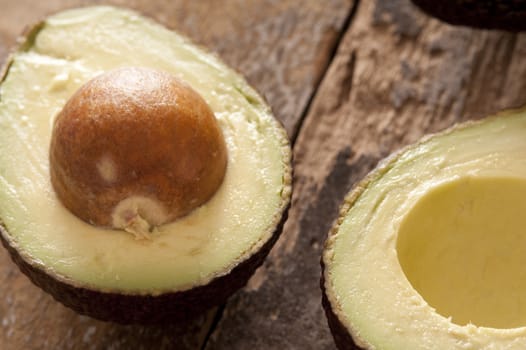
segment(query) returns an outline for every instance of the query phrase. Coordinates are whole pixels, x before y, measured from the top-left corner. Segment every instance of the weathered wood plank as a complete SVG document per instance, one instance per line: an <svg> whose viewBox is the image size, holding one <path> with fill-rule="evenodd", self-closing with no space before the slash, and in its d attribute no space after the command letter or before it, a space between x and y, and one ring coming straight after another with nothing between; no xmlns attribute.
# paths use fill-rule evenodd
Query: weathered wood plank
<svg viewBox="0 0 526 350"><path fill-rule="evenodd" d="M438 131L463 120L478 118L503 108L522 105L526 102L526 35L484 31L450 26L424 16L406 0L362 1L312 104L295 145L295 185L292 207L284 233L271 255L247 287L230 301L207 349L328 349L334 347L320 304L319 280L320 274L319 263L323 242L343 197L353 184L365 175L379 160L400 147L416 140L426 133Z"/></svg>
<svg viewBox="0 0 526 350"><path fill-rule="evenodd" d="M303 111L329 60L331 52L349 6L346 0L333 0L329 2L291 0L283 1L246 1L242 0L158 2L142 0L113 0L109 3L129 6L151 16L169 27L174 28L186 34L198 43L215 51L228 63L245 75L248 79L268 100L278 117L285 125L289 134L293 134L302 116ZM214 311L194 321L182 324L155 327L121 326L96 321L76 314L57 303L30 283L11 262L4 250L0 248L0 348L7 350L34 349L200 349L213 319ZM98 3L108 3L108 1L62 0L34 1L28 0L0 0L0 63L4 60L8 51L23 28L56 11L68 7Z"/></svg>

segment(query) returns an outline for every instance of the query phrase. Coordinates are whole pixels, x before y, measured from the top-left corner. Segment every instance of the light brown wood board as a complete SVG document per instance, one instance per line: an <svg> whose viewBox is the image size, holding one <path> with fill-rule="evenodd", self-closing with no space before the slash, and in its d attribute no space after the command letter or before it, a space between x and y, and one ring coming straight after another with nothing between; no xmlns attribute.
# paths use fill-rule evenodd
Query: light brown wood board
<svg viewBox="0 0 526 350"><path fill-rule="evenodd" d="M338 207L347 191L385 156L427 133L441 130L457 122L481 117L504 108L522 106L526 101L526 35L494 31L484 31L446 25L424 15L406 0L342 1L213 1L121 1L112 3L134 8L187 35L199 44L212 50L245 76L266 98L294 141L295 186L292 207L282 236L263 267L259 269L246 288L237 293L226 305L186 325L147 326L123 326L100 322L74 314L32 285L10 260L4 250L0 251L0 348L7 349L334 349L321 307L319 285L319 261L324 238L338 211ZM24 26L60 9L97 2L54 0L40 2L0 0L0 61L4 60Z"/></svg>

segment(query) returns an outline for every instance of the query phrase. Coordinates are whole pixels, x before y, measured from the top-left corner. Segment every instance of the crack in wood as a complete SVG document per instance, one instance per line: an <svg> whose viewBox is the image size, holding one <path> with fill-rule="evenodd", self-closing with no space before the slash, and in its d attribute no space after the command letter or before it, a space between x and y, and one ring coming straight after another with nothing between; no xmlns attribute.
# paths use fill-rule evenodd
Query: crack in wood
<svg viewBox="0 0 526 350"><path fill-rule="evenodd" d="M333 112L339 108L343 103L349 99L353 82L353 78L356 60L356 52L352 51L348 57L348 61L346 63L346 68L342 71L345 73L341 76L340 85L341 89L338 94L337 103L338 104L334 105L332 110L329 110L329 112Z"/></svg>
<svg viewBox="0 0 526 350"><path fill-rule="evenodd" d="M204 350L206 347L210 338L217 327L223 315L226 305L227 304L223 304L218 307L218 309L215 314L211 324L206 334L200 347L200 350Z"/></svg>
<svg viewBox="0 0 526 350"><path fill-rule="evenodd" d="M290 138L291 139L291 143L294 147L297 138L303 126L305 119L308 114L314 99L318 91L320 86L327 75L328 71L334 60L344 36L348 31L357 11L361 0L354 0L351 7L335 40L328 58L327 63L323 69L318 79L315 83L311 93L297 123L297 125ZM351 75L349 83L352 83L352 73ZM354 66L354 61L351 62ZM350 85L349 90L350 92Z"/></svg>

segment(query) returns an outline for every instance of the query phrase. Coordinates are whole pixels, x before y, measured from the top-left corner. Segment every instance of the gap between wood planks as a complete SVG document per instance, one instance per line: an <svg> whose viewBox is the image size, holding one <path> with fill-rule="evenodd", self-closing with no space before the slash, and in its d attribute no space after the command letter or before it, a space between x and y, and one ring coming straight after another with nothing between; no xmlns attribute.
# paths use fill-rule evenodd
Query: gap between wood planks
<svg viewBox="0 0 526 350"><path fill-rule="evenodd" d="M299 134L302 129L303 124L310 109L312 103L314 99L323 80L324 80L336 54L340 46L341 42L343 38L347 32L354 18L358 8L361 0L354 0L354 1L345 19L342 27L340 31L337 36L332 49L329 54L329 58L318 79L315 83L311 94L301 114L299 119L297 128L293 132L290 138L292 148L294 148L296 140Z"/></svg>
<svg viewBox="0 0 526 350"><path fill-rule="evenodd" d="M307 102L301 114L296 128L290 137L291 146L294 148L297 138L302 129L303 124L310 109L312 103L317 93L320 86L327 74L329 68L339 48L343 38L350 27L359 6L360 0L354 0L351 7L335 40L327 61L327 64L323 68L320 75L315 83ZM210 338L216 329L223 315L223 314L228 302L218 307L211 325L202 343L200 350L204 350L206 347ZM351 80L352 78L352 72L351 74Z"/></svg>

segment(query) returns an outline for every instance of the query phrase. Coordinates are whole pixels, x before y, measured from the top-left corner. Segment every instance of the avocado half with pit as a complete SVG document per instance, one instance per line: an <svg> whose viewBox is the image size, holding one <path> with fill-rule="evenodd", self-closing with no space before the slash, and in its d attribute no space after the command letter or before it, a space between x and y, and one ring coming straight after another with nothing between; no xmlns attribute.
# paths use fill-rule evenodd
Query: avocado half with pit
<svg viewBox="0 0 526 350"><path fill-rule="evenodd" d="M348 194L326 242L322 259L323 272L322 276L323 304L338 349L526 349L526 215L526 111L515 110L476 122L468 122L414 144L385 160Z"/></svg>
<svg viewBox="0 0 526 350"><path fill-rule="evenodd" d="M194 45L185 38L131 11L108 6L68 10L49 17L29 32L19 49L11 55L4 70L0 92L0 237L12 258L29 278L59 301L79 312L100 319L125 323L178 322L225 301L228 296L244 285L263 260L277 239L285 219L291 196L291 153L286 133L262 98L235 72L213 55Z"/></svg>
<svg viewBox="0 0 526 350"><path fill-rule="evenodd" d="M519 31L526 30L526 0L445 0L441 1L427 0L412 0L413 3L429 14L441 20L451 24L469 26L478 28L493 29L499 29L511 31Z"/></svg>

